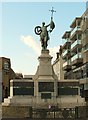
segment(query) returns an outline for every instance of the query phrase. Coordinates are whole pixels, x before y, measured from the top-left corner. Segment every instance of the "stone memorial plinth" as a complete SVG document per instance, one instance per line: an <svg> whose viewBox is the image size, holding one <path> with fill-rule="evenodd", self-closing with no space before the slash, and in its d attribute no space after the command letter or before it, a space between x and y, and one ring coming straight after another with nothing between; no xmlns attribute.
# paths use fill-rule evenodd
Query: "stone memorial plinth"
<svg viewBox="0 0 88 120"><path fill-rule="evenodd" d="M39 67L38 65L37 71L35 75L34 80L35 87L34 94L36 97L36 102L40 104L41 103L45 101L47 104L52 103L52 104L56 104L55 100L56 102L57 90L57 77L54 72L51 62L52 58L49 54L49 50L43 50L42 49L41 54L38 58L39 62ZM44 87L46 88L43 88Z"/></svg>
<svg viewBox="0 0 88 120"><path fill-rule="evenodd" d="M45 104L47 107L49 104L54 105L56 104L57 92L57 77L54 72L51 62L52 58L49 54L49 50L41 50L41 55L38 57L39 63L36 74L34 75L32 80L26 79L15 79L10 81L10 97L4 99L4 101L3 105L26 105L35 107L35 106L39 107L37 106L43 106L44 108ZM31 93L29 92L28 94L28 90L30 91L30 88L31 87L33 87ZM25 94L24 92L24 88L29 88L29 89L25 90ZM22 86L23 88L23 89L20 89Z"/></svg>

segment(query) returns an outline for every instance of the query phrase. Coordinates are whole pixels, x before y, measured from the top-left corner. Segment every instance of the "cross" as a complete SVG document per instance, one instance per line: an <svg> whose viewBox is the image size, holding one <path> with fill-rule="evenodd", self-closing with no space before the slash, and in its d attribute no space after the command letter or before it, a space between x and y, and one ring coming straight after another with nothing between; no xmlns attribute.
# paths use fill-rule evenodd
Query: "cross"
<svg viewBox="0 0 88 120"><path fill-rule="evenodd" d="M53 8L53 6L51 10L48 11L51 11L51 18L53 18L53 13L56 12Z"/></svg>

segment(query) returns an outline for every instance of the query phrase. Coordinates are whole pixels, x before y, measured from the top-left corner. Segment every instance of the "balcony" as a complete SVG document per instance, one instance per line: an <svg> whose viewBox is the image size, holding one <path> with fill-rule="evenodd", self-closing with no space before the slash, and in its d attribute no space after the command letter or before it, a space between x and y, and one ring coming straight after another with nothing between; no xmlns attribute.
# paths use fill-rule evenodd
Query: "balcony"
<svg viewBox="0 0 88 120"><path fill-rule="evenodd" d="M77 34L81 34L82 32L81 27L79 26L77 26L72 30L71 35L71 39L73 39L76 33Z"/></svg>
<svg viewBox="0 0 88 120"><path fill-rule="evenodd" d="M69 61L65 62L63 65L63 69L67 71L70 70L71 70L71 62Z"/></svg>
<svg viewBox="0 0 88 120"><path fill-rule="evenodd" d="M66 31L62 37L62 39L69 39L71 31Z"/></svg>
<svg viewBox="0 0 88 120"><path fill-rule="evenodd" d="M69 38L64 39L62 41L64 45L66 42L71 42Z"/></svg>
<svg viewBox="0 0 88 120"><path fill-rule="evenodd" d="M81 48L82 46L81 40L77 40L72 44L71 45L71 50L72 52L76 50L78 49L76 48Z"/></svg>
<svg viewBox="0 0 88 120"><path fill-rule="evenodd" d="M75 55L71 58L71 62L73 66L76 65L78 65L82 63L83 61L82 55L83 54L79 53Z"/></svg>
<svg viewBox="0 0 88 120"><path fill-rule="evenodd" d="M78 25L79 25L80 22L81 24L82 18L80 17L76 17L73 21L71 25L70 24L70 28L74 28Z"/></svg>
<svg viewBox="0 0 88 120"><path fill-rule="evenodd" d="M69 45L70 47L71 43L70 39L65 39L63 43L63 49L66 49Z"/></svg>
<svg viewBox="0 0 88 120"><path fill-rule="evenodd" d="M65 59L66 55L70 55L70 50L68 48L66 51L65 49L65 53L64 51L62 55L63 55L63 59L64 57Z"/></svg>

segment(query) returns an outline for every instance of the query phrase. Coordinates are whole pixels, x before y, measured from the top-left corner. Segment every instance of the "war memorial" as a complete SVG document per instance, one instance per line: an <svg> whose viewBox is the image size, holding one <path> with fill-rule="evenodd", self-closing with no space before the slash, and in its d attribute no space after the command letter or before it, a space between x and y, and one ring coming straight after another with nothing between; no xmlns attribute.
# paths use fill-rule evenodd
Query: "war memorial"
<svg viewBox="0 0 88 120"><path fill-rule="evenodd" d="M38 58L39 64L36 71L35 75L32 76L32 78L28 78L28 77L21 79L12 79L10 82L10 96L7 98L5 98L3 103L2 104L2 116L5 120L5 118L11 119L9 118L23 118L27 119L26 118L30 120L36 118L37 120L41 119L41 120L45 118L50 120L51 119L58 119L56 120L63 119L76 119L80 116L85 116L85 111L83 108L85 105L84 97L83 99L80 95L79 81L78 80L70 81L70 82L67 80L58 80L58 78L54 71L51 63L52 57L49 53L48 45L48 41L50 38L50 33L54 31L52 30L55 29L55 24L53 20L53 13L55 12L52 7L51 14L51 20L49 24L47 26L44 21L43 23L42 21L42 26L36 26L34 31L35 31L36 34L40 36L41 48L41 54ZM64 95L66 91L64 93L63 90L64 86L66 88L68 88L69 93L66 93L69 95L62 96ZM78 111L80 111L80 115L79 116ZM86 118L82 119L85 120L85 119ZM70 94L71 92L71 96Z"/></svg>

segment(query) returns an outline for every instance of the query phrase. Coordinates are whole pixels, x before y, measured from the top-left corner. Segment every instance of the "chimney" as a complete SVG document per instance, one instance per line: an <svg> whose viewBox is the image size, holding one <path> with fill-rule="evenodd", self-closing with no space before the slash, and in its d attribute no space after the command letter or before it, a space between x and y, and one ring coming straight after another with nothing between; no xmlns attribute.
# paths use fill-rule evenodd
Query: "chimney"
<svg viewBox="0 0 88 120"><path fill-rule="evenodd" d="M63 50L62 45L60 45L60 47L59 52L61 56L62 53L62 48Z"/></svg>
<svg viewBox="0 0 88 120"><path fill-rule="evenodd" d="M55 53L57 54L57 58L56 59L60 58L59 57L59 52Z"/></svg>

